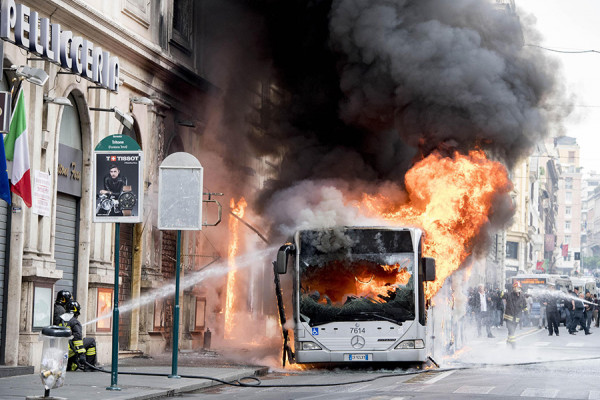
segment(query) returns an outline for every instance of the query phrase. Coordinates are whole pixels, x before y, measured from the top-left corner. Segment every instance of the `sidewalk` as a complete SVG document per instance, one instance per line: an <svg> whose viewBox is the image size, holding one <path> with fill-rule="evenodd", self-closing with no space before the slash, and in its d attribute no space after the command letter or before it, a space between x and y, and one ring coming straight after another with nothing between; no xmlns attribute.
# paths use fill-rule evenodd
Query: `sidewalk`
<svg viewBox="0 0 600 400"><path fill-rule="evenodd" d="M67 372L64 386L50 391L51 398L63 398L75 400L136 400L161 398L220 384L217 382L205 379L183 378L168 378L172 371L170 355L156 358L123 359L119 361L117 386L122 390L106 390L111 384L111 374L102 372ZM259 376L267 373L268 368L260 366L245 365L235 365L215 357L211 360L203 357L195 357L188 355L178 364L177 375L186 375L211 377L226 381L230 381L249 376ZM28 397L44 396L44 388L38 374L30 374L0 378L0 399L7 400L18 399L22 400ZM133 372L163 374L166 376L149 376L125 375L121 372ZM108 365L101 368L109 372L112 368Z"/></svg>

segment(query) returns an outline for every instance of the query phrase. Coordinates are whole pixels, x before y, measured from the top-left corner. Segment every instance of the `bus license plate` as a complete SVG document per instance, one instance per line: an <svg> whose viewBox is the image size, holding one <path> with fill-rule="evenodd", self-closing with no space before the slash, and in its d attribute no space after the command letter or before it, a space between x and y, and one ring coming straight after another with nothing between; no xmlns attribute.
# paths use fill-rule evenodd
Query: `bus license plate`
<svg viewBox="0 0 600 400"><path fill-rule="evenodd" d="M345 354L345 361L372 361L372 354L368 354L363 353L359 354Z"/></svg>

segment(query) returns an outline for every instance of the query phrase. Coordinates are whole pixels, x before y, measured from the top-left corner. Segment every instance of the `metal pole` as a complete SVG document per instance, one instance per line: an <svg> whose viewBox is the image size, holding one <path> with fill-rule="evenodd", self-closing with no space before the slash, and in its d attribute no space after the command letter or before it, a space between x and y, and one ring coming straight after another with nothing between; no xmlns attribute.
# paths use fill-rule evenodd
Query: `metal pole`
<svg viewBox="0 0 600 400"><path fill-rule="evenodd" d="M120 229L120 223L116 222L115 225L115 258L114 265L115 263L114 281L113 316L112 351L111 374L111 386L107 387L106 390L122 390L117 386L118 376L118 350L119 328L119 311L118 307L119 289L119 252L120 245L119 241Z"/></svg>
<svg viewBox="0 0 600 400"><path fill-rule="evenodd" d="M174 308L173 329L173 333L172 340L173 338L172 359L172 372L169 378L181 378L177 373L178 351L179 322L179 318L180 308L179 304L180 282L180 264L181 232L179 229L177 232L176 257L176 280L175 299Z"/></svg>

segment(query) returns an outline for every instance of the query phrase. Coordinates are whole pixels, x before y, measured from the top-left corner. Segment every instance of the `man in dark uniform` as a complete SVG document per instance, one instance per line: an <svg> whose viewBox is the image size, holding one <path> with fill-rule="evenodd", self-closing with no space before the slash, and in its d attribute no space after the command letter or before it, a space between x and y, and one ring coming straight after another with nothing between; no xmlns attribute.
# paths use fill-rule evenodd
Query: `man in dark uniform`
<svg viewBox="0 0 600 400"><path fill-rule="evenodd" d="M514 281L513 283L511 292L503 296L506 300L506 306L504 316L508 330L507 343L508 344L515 348L516 342L515 332L523 311L527 311L527 305L524 297L521 292L521 285L519 281Z"/></svg>
<svg viewBox="0 0 600 400"><path fill-rule="evenodd" d="M120 176L120 170L116 164L112 164L109 170L109 174L105 176L103 184L104 189L103 189L98 192L102 195L105 195L115 199L117 199L123 191L123 187L127 185L127 178ZM116 215L118 216L123 215L122 210L113 208L108 215L114 216Z"/></svg>
<svg viewBox="0 0 600 400"><path fill-rule="evenodd" d="M554 291L555 288L552 284L548 289L552 292L547 296L545 297L543 303L546 307L546 315L548 326L549 336L553 336L553 333L559 336L559 328L560 317L558 307L558 303L559 299L557 295Z"/></svg>
<svg viewBox="0 0 600 400"><path fill-rule="evenodd" d="M69 343L69 348L67 369L73 371L77 370L79 368L85 371L89 371L94 370L87 365L96 366L96 343L94 338L83 338L83 331L82 326L78 319L80 314L81 308L78 302L72 299L67 305L66 309L67 313L72 313L73 317L68 321L64 321L61 325L69 327L73 336Z"/></svg>
<svg viewBox="0 0 600 400"><path fill-rule="evenodd" d="M572 300L574 310L572 319L571 324L569 327L569 333L575 336L577 327L580 324L584 329L586 335L592 334L586 326L585 327L584 314L585 306L583 300L583 293L580 293L577 299Z"/></svg>
<svg viewBox="0 0 600 400"><path fill-rule="evenodd" d="M66 313L66 305L72 300L72 296L70 291L64 290L60 290L57 295L54 305L53 316L53 325L60 325L63 320L59 317Z"/></svg>

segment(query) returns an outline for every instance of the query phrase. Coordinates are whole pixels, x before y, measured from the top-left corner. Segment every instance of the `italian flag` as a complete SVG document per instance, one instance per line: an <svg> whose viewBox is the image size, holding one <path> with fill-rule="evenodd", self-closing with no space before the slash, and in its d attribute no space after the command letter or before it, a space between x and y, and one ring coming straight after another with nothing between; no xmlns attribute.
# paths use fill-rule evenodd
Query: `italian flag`
<svg viewBox="0 0 600 400"><path fill-rule="evenodd" d="M11 117L9 131L4 140L5 151L7 160L13 161L11 181L11 190L22 198L25 204L30 208L32 204L32 199L30 173L30 167L28 145L28 139L26 122L25 101L22 87L18 93L17 100Z"/></svg>

